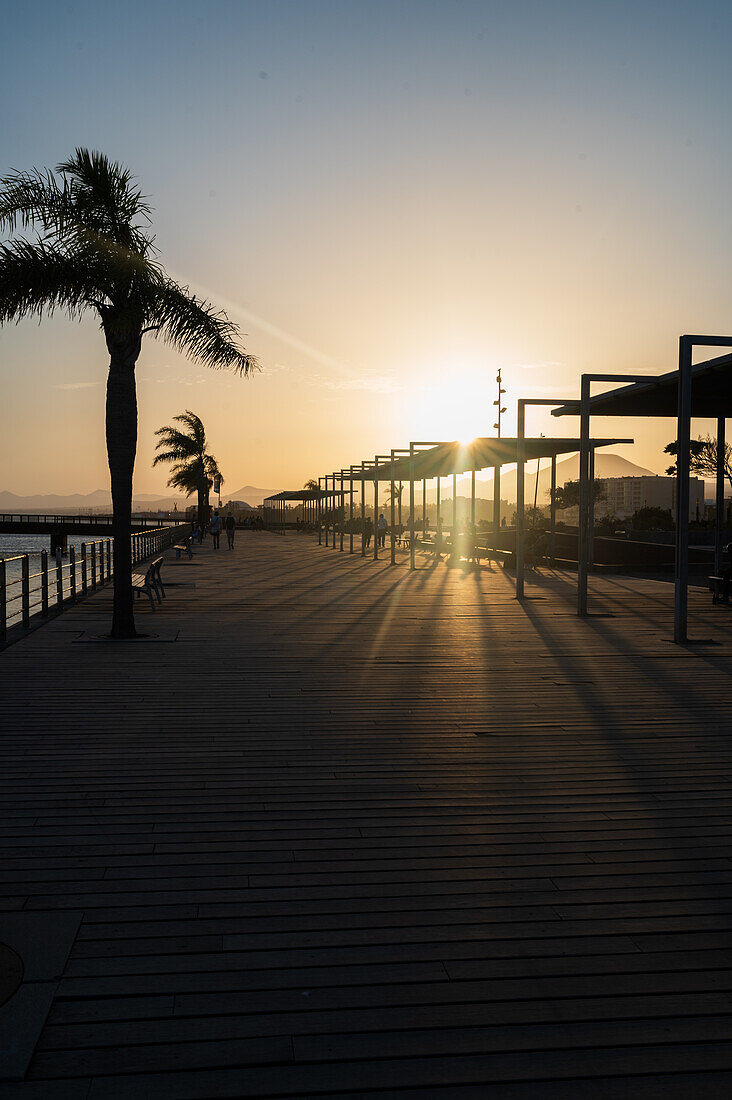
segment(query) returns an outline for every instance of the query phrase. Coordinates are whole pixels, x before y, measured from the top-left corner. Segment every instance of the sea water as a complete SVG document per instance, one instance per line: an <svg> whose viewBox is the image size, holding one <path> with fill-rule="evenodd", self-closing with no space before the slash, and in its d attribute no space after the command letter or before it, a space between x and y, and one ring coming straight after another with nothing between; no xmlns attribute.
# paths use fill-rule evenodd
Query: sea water
<svg viewBox="0 0 732 1100"><path fill-rule="evenodd" d="M16 598L21 592L22 561L18 555L29 554L31 616L38 612L41 592L41 577L36 575L41 571L41 553L45 550L48 555L49 576L48 589L49 603L52 608L56 602L56 582L55 559L50 552L50 535L6 535L0 536L0 558L5 559L7 594L7 626L15 625L21 619L21 600ZM77 592L81 587L81 570L80 561L82 544L86 543L88 559L91 541L105 541L91 537L68 536L68 548L75 547L77 563ZM64 596L70 592L69 557L68 553L62 556ZM97 548L97 571L99 568L99 553ZM88 579L91 584L91 575L88 571ZM105 544L105 573L106 569L106 548Z"/></svg>

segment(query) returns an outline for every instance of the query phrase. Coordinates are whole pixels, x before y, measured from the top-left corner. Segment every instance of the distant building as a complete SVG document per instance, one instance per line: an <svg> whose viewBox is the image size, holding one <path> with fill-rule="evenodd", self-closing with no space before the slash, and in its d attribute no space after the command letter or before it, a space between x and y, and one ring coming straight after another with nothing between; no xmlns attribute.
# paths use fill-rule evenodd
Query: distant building
<svg viewBox="0 0 732 1100"><path fill-rule="evenodd" d="M668 476L629 476L624 477L596 479L605 487L605 498L596 504L596 515L614 514L621 518L629 518L637 511L644 507L670 510L675 518L676 510L676 478ZM705 511L704 493L705 489L704 480L697 478L690 478L689 487L689 520L704 518Z"/></svg>

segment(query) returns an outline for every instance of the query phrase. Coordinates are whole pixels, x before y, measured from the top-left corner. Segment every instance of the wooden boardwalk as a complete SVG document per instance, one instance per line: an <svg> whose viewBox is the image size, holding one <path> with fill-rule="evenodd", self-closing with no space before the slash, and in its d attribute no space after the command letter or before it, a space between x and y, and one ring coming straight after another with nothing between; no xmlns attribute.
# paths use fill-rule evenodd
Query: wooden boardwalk
<svg viewBox="0 0 732 1100"><path fill-rule="evenodd" d="M732 1094L732 804L730 800L732 617L702 592L690 596L692 646L672 645L672 586L622 578L591 578L591 619L575 619L573 577L549 573L530 579L522 607L502 569L425 568L416 573L318 547L308 537L239 533L236 552L200 550L193 561L167 564L163 576L179 583L155 617L140 603L139 626L180 632L176 641L121 645L74 643L106 617L111 593L103 590L0 655L2 746L2 910L79 914L82 921L24 1084L0 1086L0 1098L66 1100L124 1098L294 1097L555 1100L727 1097Z"/></svg>

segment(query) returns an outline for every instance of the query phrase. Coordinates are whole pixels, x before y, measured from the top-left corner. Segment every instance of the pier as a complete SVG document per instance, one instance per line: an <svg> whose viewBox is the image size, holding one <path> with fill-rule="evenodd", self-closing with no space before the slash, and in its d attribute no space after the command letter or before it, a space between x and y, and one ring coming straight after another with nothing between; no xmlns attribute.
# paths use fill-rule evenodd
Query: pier
<svg viewBox="0 0 732 1100"><path fill-rule="evenodd" d="M109 619L111 591L104 587L5 651L0 659L3 863L0 930L46 919L66 948L48 977L47 1003L27 1025L25 1081L0 1085L0 1100L243 1097L585 1099L721 1097L732 1089L730 708L732 619L703 589L689 588L689 644L673 645L674 591L670 583L619 576L590 576L591 615L576 617L576 576L558 569L526 570L524 601L516 601L514 578L498 565L472 570L464 563L408 570L409 551L397 550L396 565L317 546L317 537L238 532L235 552L198 547L192 560L165 560L166 601L154 614L141 601L137 622L147 641L113 644L98 640Z"/></svg>

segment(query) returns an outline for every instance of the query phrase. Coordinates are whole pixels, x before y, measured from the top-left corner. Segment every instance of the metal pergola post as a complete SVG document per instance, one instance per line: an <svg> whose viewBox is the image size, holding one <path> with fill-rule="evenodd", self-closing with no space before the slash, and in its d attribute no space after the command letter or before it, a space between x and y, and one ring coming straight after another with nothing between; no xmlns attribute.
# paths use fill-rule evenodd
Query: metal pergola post
<svg viewBox="0 0 732 1100"><path fill-rule="evenodd" d="M715 496L716 504L715 527L715 574L720 575L723 564L723 547L722 542L723 538L725 467L725 430L726 426L724 417L718 417L717 422L717 451L716 474L716 491Z"/></svg>
<svg viewBox="0 0 732 1100"><path fill-rule="evenodd" d="M375 458L374 475L375 473L374 486L374 512L373 535L374 544L373 555L374 561L378 560L378 501L379 495L378 491L379 481L378 477L379 471L379 458L377 454Z"/></svg>
<svg viewBox="0 0 732 1100"><path fill-rule="evenodd" d="M416 559L415 534L415 479L414 444L410 442L409 455L409 481L410 503L410 562L409 567L411 572L415 569ZM425 499L424 480L423 480L423 503Z"/></svg>
<svg viewBox="0 0 732 1100"><path fill-rule="evenodd" d="M395 472L395 458L398 456L411 456L411 451L407 448L393 448L390 455L391 465L390 473L391 485L391 564L395 564L396 560L395 504L395 489L396 481L394 476ZM400 480L399 484L400 488L398 499L398 519L401 528L402 510L401 494L403 490L403 484Z"/></svg>
<svg viewBox="0 0 732 1100"><path fill-rule="evenodd" d="M520 399L517 404L517 467L516 472L517 500L516 547L516 598L520 600L524 598L524 500L525 496L524 469L526 460L525 409L527 405L538 406L549 406L554 407L576 403L551 399L532 398L534 399ZM554 471L556 466L556 459L554 459Z"/></svg>
<svg viewBox="0 0 732 1100"><path fill-rule="evenodd" d="M354 498L353 477L355 468L353 464L350 466L349 497L349 553L353 555L354 549L354 532L353 528L354 518L353 512Z"/></svg>
<svg viewBox="0 0 732 1100"><path fill-rule="evenodd" d="M317 515L318 529L318 544L322 546L322 483L323 479L319 476L318 481Z"/></svg>
<svg viewBox="0 0 732 1100"><path fill-rule="evenodd" d="M556 501L555 496L556 492L557 458L556 453L551 460L551 479L550 502L550 559L553 567L555 562L556 510Z"/></svg>
<svg viewBox="0 0 732 1100"><path fill-rule="evenodd" d="M577 568L578 573L577 614L582 617L587 615L589 538L591 486L589 482L590 474L590 420L591 414L590 399L592 382L625 382L629 383L646 382L650 379L648 375L623 374L583 374L581 379L580 416L580 440L579 473L580 477Z"/></svg>
<svg viewBox="0 0 732 1100"><path fill-rule="evenodd" d="M451 557L456 560L458 556L457 535L457 475L453 471L452 478L452 519L451 542Z"/></svg>
<svg viewBox="0 0 732 1100"><path fill-rule="evenodd" d="M426 493L426 483L427 479L423 477L422 480L422 536L426 540L427 518Z"/></svg>
<svg viewBox="0 0 732 1100"><path fill-rule="evenodd" d="M587 555L589 508L588 476L589 478L590 390L591 383L589 375L583 375L581 381L580 415L579 494L578 539L578 577L577 614L585 617L587 613L587 583L588 572Z"/></svg>
<svg viewBox="0 0 732 1100"><path fill-rule="evenodd" d="M498 542L500 530L500 504L501 482L501 465L493 466L493 493L494 497L493 510L494 549L498 549Z"/></svg>
<svg viewBox="0 0 732 1100"><path fill-rule="evenodd" d="M344 549L345 529L345 503L344 480L344 472L342 468L340 475L340 487L341 487L339 508L340 510L340 550L342 553Z"/></svg>
<svg viewBox="0 0 732 1100"><path fill-rule="evenodd" d="M476 472L474 469L471 473L471 524L475 527L476 511Z"/></svg>
<svg viewBox="0 0 732 1100"><path fill-rule="evenodd" d="M365 557L366 552L365 547L365 476L364 461L361 464L361 556Z"/></svg>
<svg viewBox="0 0 732 1100"><path fill-rule="evenodd" d="M396 562L396 544L395 521L395 490L394 467L394 448L391 452L390 481L390 490L391 494L390 507L390 561L393 566Z"/></svg>
<svg viewBox="0 0 732 1100"><path fill-rule="evenodd" d="M516 598L520 600L524 598L524 544L523 539L524 505L525 427L525 400L519 400L517 414L517 457L516 478L517 504L515 550L516 574L515 584Z"/></svg>
<svg viewBox="0 0 732 1100"><path fill-rule="evenodd" d="M590 573L594 572L595 522L595 492L594 488L595 478L595 449L591 446L589 457L589 490L588 513L588 570Z"/></svg>
<svg viewBox="0 0 732 1100"><path fill-rule="evenodd" d="M679 343L679 366L677 428L676 540L674 630L674 642L682 645L688 641L688 557L689 535L689 488L692 385L692 361L693 339L688 336L681 336Z"/></svg>

